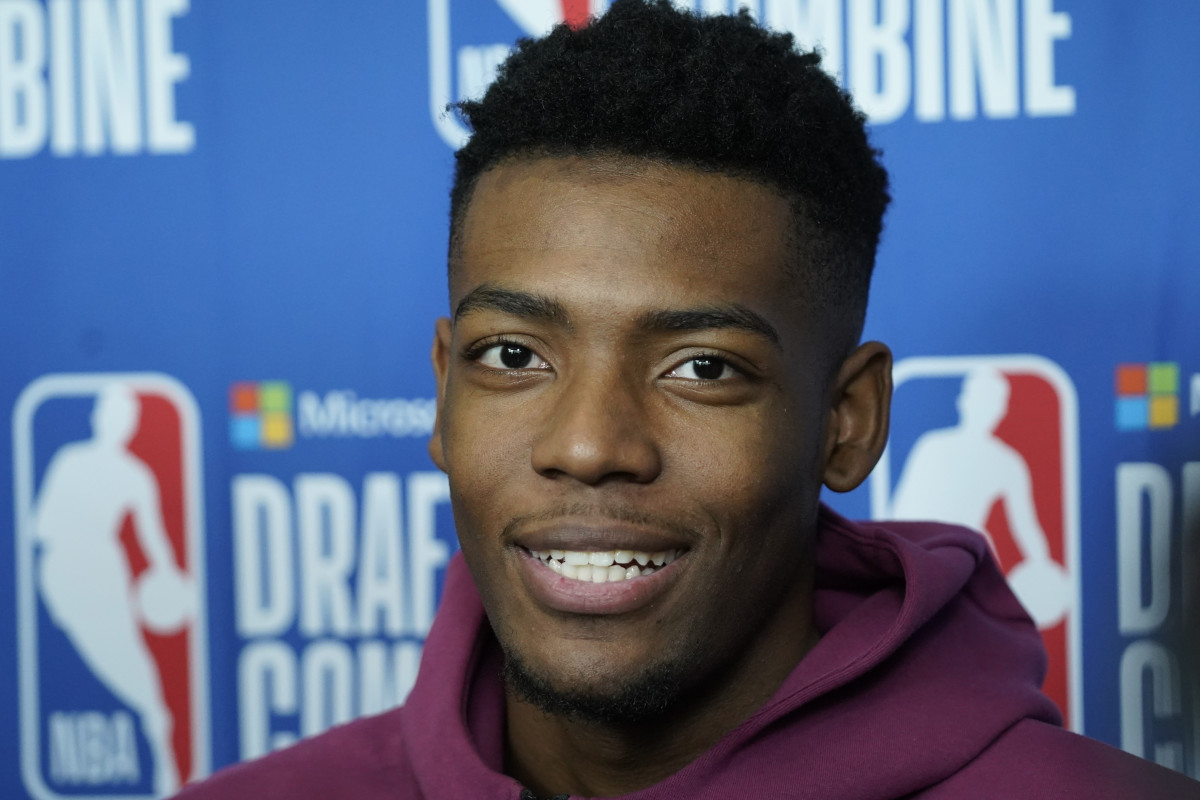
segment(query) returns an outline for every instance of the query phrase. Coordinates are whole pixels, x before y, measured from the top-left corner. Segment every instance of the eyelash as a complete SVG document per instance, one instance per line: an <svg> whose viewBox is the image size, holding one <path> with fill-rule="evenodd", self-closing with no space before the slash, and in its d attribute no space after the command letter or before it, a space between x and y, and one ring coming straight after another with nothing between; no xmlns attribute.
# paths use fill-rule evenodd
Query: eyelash
<svg viewBox="0 0 1200 800"><path fill-rule="evenodd" d="M692 355L669 370L668 375L676 372L684 367L697 361L706 360L717 362L723 366L722 373L725 367L735 375L731 377L719 378L680 378L688 381L708 383L717 383L730 380L734 377L744 377L745 373L732 363L730 359L716 353L698 353Z"/></svg>
<svg viewBox="0 0 1200 800"><path fill-rule="evenodd" d="M703 378L679 378L694 383L718 383L731 380L735 377L746 377L745 371L737 367L729 358L714 352L703 352L693 354L667 371L664 375L669 375L696 361L707 360L718 362L733 373L733 377ZM539 361L546 361L536 350L522 342L507 338L483 339L468 348L462 354L465 360L478 363L485 353L494 348L507 346L528 351ZM500 368L484 365L484 368L500 372L517 372L530 367L512 368Z"/></svg>
<svg viewBox="0 0 1200 800"><path fill-rule="evenodd" d="M468 361L478 363L484 354L493 348L505 346L525 350L533 354L539 361L546 361L536 350L523 342L501 337L485 339L470 346L462 352L462 357ZM516 368L506 368L502 370L492 367L485 368L500 371L516 371Z"/></svg>
<svg viewBox="0 0 1200 800"><path fill-rule="evenodd" d="M511 346L526 347L523 343L513 340L505 338L488 338L467 346L462 353L463 358L469 360L477 360L486 350L499 345L507 345Z"/></svg>

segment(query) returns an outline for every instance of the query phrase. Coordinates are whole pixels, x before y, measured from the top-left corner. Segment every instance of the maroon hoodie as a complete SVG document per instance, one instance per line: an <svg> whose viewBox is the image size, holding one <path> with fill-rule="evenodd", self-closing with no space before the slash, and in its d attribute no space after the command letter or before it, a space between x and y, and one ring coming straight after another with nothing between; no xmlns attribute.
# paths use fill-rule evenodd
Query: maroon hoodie
<svg viewBox="0 0 1200 800"><path fill-rule="evenodd" d="M959 527L926 523L852 523L823 508L819 532L815 614L821 638L764 706L691 764L657 785L625 796L629 800L761 798L970 800L1034 798L1125 799L1200 798L1200 783L1061 728L1058 711L1039 689L1046 662L1040 636L990 559L983 537ZM234 766L180 793L181 800L263 800L267 798L454 798L519 800L523 787L502 773L504 705L499 652L461 554L449 566L444 598L425 648L417 683L403 708L342 726L254 762Z"/></svg>

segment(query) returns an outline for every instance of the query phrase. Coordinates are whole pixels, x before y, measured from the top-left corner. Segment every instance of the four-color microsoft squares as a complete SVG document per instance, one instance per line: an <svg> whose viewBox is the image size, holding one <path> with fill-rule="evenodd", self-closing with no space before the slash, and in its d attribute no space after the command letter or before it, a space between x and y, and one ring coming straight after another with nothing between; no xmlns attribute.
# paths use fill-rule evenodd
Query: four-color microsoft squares
<svg viewBox="0 0 1200 800"><path fill-rule="evenodd" d="M1151 362L1142 364L1121 364L1117 366L1115 375L1116 403L1116 426L1118 430L1127 431L1170 428L1177 424L1179 419L1179 368L1176 362Z"/></svg>
<svg viewBox="0 0 1200 800"><path fill-rule="evenodd" d="M232 444L239 449L250 450L263 448L270 449L282 449L292 446L294 439L292 412L292 390L289 383L283 381L247 382L235 382L230 389L230 435Z"/></svg>

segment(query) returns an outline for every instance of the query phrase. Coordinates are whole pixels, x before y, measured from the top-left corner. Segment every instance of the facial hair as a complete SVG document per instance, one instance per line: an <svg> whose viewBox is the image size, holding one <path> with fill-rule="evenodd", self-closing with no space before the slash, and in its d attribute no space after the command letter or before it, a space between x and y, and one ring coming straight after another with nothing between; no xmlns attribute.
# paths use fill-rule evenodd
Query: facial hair
<svg viewBox="0 0 1200 800"><path fill-rule="evenodd" d="M533 669L512 652L506 652L503 676L507 686L519 696L545 713L574 720L624 726L647 723L665 715L685 694L688 665L696 663L692 655L649 666L636 676L608 690L588 688L566 688L558 686L549 678Z"/></svg>

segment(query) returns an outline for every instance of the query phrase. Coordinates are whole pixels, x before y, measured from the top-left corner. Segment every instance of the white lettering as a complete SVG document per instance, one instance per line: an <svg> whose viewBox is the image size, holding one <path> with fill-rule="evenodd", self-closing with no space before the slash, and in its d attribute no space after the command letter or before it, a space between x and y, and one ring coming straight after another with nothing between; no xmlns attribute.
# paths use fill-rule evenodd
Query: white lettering
<svg viewBox="0 0 1200 800"><path fill-rule="evenodd" d="M233 533L235 557L235 589L237 629L240 635L246 637L282 634L291 626L295 617L295 596L293 568L291 505L288 490L280 481L268 475L238 475L232 480Z"/></svg>
<svg viewBox="0 0 1200 800"><path fill-rule="evenodd" d="M436 573L444 568L450 557L450 551L445 542L436 536L436 506L449 501L449 489L447 477L442 472L414 472L408 478L408 531L409 535L413 626L417 636L425 636L431 627L438 598L436 592Z"/></svg>
<svg viewBox="0 0 1200 800"><path fill-rule="evenodd" d="M915 71L916 96L914 112L916 119L927 122L942 121L945 116L944 16L942 0L916 0L914 29Z"/></svg>
<svg viewBox="0 0 1200 800"><path fill-rule="evenodd" d="M121 780L136 784L140 779L140 772L133 719L128 712L119 711L112 714L110 721L110 755L111 763L110 774L116 780Z"/></svg>
<svg viewBox="0 0 1200 800"><path fill-rule="evenodd" d="M1181 714L1181 690L1179 684L1179 671L1173 655L1159 644L1147 641L1139 641L1128 646L1122 656L1120 668L1121 694L1121 749L1143 758L1153 758L1157 763L1175 770L1183 770L1183 744L1177 741L1156 742L1152 755L1147 748L1147 728L1149 722L1167 720ZM1146 672L1149 672L1152 719L1146 719L1144 699Z"/></svg>
<svg viewBox="0 0 1200 800"><path fill-rule="evenodd" d="M302 436L325 435L332 431L347 427L345 412L346 402L344 393L334 392L327 393L324 404L314 392L305 391L300 393L297 402L299 432Z"/></svg>
<svg viewBox="0 0 1200 800"><path fill-rule="evenodd" d="M1053 12L1052 0L1025 0L1023 8L1024 30L1024 83L1026 112L1031 116L1051 116L1072 115L1075 110L1075 90L1071 86L1055 84L1054 67L1054 41L1069 39L1072 29L1072 19L1066 12Z"/></svg>
<svg viewBox="0 0 1200 800"><path fill-rule="evenodd" d="M910 10L908 0L849 0L848 18L849 72L852 93L861 109L876 123L891 122L903 114L910 101L911 56L904 38L910 25ZM879 18L875 14L877 1L879 6Z"/></svg>
<svg viewBox="0 0 1200 800"><path fill-rule="evenodd" d="M66 785L88 785L137 784L141 778L133 719L127 711L117 711L109 715L94 711L76 713L51 713L48 720L48 739L50 751L50 778L56 783Z"/></svg>
<svg viewBox="0 0 1200 800"><path fill-rule="evenodd" d="M841 80L843 71L842 32L843 25L841 0L766 0L764 8L765 24L773 29L791 32L800 46L811 49L820 48L822 52L822 65L825 71Z"/></svg>
<svg viewBox="0 0 1200 800"><path fill-rule="evenodd" d="M246 760L258 757L272 750L288 746L296 740L295 734L280 732L272 734L271 716L296 714L298 702L296 658L292 650L282 642L269 640L250 643L241 651L238 668L240 751L241 759Z"/></svg>
<svg viewBox="0 0 1200 800"><path fill-rule="evenodd" d="M194 148L195 132L191 123L177 120L175 105L175 86L190 75L190 62L188 57L174 51L172 25L173 19L188 13L190 0L145 0L143 17L144 21L148 149L153 153L187 153Z"/></svg>
<svg viewBox="0 0 1200 800"><path fill-rule="evenodd" d="M354 491L340 475L311 473L297 476L295 486L300 552L301 595L300 602L300 630L308 637L329 633L345 636L353 633L349 579L354 563L356 546Z"/></svg>
<svg viewBox="0 0 1200 800"><path fill-rule="evenodd" d="M1119 631L1126 636L1154 631L1163 623L1169 611L1171 596L1170 580L1172 489L1170 477L1163 467L1149 463L1126 463L1118 465L1116 473ZM1148 500L1148 526L1143 526L1142 497ZM1148 539L1149 560L1148 571L1144 565L1143 544ZM1149 583L1148 592L1143 582L1148 577ZM1149 530L1145 540L1142 535Z"/></svg>
<svg viewBox="0 0 1200 800"><path fill-rule="evenodd" d="M380 712L403 703L416 679L424 637L432 624L440 575L449 560L451 546L437 535L437 508L449 500L448 481L441 472L412 472L406 477L407 515L401 499L402 475L378 471L363 478L360 529L355 529L356 499L349 483L339 474L301 473L293 480L294 506L285 483L270 475L237 475L232 481L237 623L242 637L261 637L245 643L238 664L241 759L254 758L359 715ZM297 629L300 644L278 638ZM409 527L405 543L402 519Z"/></svg>
<svg viewBox="0 0 1200 800"><path fill-rule="evenodd" d="M196 144L193 124L177 119L175 90L190 74L190 58L174 49L173 21L189 12L190 0L46 0L44 5L33 0L0 0L0 158L21 158L35 155L48 144L54 156L151 153L158 154L190 152Z"/></svg>
<svg viewBox="0 0 1200 800"><path fill-rule="evenodd" d="M977 116L976 96L976 77L985 115L995 118L1015 117L1018 113L1017 43L1017 15L1016 0L950 0L949 15L949 51L951 71L951 114L955 119L966 120Z"/></svg>
<svg viewBox="0 0 1200 800"><path fill-rule="evenodd" d="M305 649L301 659L302 680L305 688L301 710L301 735L306 736L314 735L353 718L352 697L353 661L350 650L344 642L328 639L315 642Z"/></svg>
<svg viewBox="0 0 1200 800"><path fill-rule="evenodd" d="M279 639L261 639L245 645L238 663L240 759L251 759L293 743L301 736L312 736L356 716L379 713L403 704L416 680L422 647L419 641L360 640L354 647L340 640L320 638L298 651ZM79 758L73 750L62 750L63 758ZM74 737L66 743L77 749Z"/></svg>
<svg viewBox="0 0 1200 800"><path fill-rule="evenodd" d="M138 77L138 59L134 0L80 0L80 35L81 39L83 150L88 155L101 154L109 144L113 153L131 154L141 150L141 102Z"/></svg>
<svg viewBox="0 0 1200 800"><path fill-rule="evenodd" d="M297 401L299 434L303 437L350 437L373 438L383 436L401 437L430 435L436 414L436 401L432 398L359 399L353 391L328 391L322 400L315 392L305 391L300 393Z"/></svg>
<svg viewBox="0 0 1200 800"><path fill-rule="evenodd" d="M49 718L50 774L53 781L57 783L75 782L82 773L81 758L76 742L75 726L72 715L61 713L52 713Z"/></svg>
<svg viewBox="0 0 1200 800"><path fill-rule="evenodd" d="M52 113L51 151L58 156L67 156L75 154L77 147L76 95L74 33L74 12L71 0L50 0L49 6L51 43L50 85Z"/></svg>
<svg viewBox="0 0 1200 800"><path fill-rule="evenodd" d="M400 478L396 473L371 473L364 477L360 529L355 529L356 501L352 487L340 475L306 472L295 477L295 508L286 486L272 475L235 475L232 484L236 629L243 638L283 635L298 621L304 636L349 635L425 636L431 624L437 602L437 578L448 562L452 548L437 534L437 507L449 501L449 486L443 473L421 471L408 475L407 543L404 536Z"/></svg>
<svg viewBox="0 0 1200 800"><path fill-rule="evenodd" d="M379 618L382 613L385 633L393 637L399 636L405 625L402 600L404 592L402 583L404 571L401 535L401 518L400 481L394 473L371 473L364 479L361 541L357 576L359 633L364 636L375 635L379 632Z"/></svg>
<svg viewBox="0 0 1200 800"><path fill-rule="evenodd" d="M1119 626L1122 633L1146 636L1164 633L1172 598L1171 572L1176 542L1172 540L1173 487L1167 471L1156 463L1119 464L1117 473L1118 541L1118 594ZM1184 769L1184 747L1176 718L1182 714L1182 677L1177 655L1161 643L1144 638L1128 645L1121 660L1121 745L1130 752L1176 770ZM1196 532L1200 527L1200 462L1187 462L1181 469L1184 563L1195 563L1197 543ZM1197 590L1191 570L1183 570L1183 630L1194 626L1194 605ZM1190 688L1200 686L1193 675ZM1149 570L1143 566L1149 551ZM1148 591L1142 584L1149 581Z"/></svg>
<svg viewBox="0 0 1200 800"><path fill-rule="evenodd" d="M801 48L820 50L823 68L848 88L875 125L901 118L912 104L914 118L922 123L946 120L948 103L951 119L1012 118L1024 111L1029 117L1073 115L1076 109L1075 87L1055 82L1056 43L1071 39L1072 15L1054 9L1052 0L1013 0L673 0L678 7L706 14L724 14L744 8L770 28L791 33ZM448 21L438 15L430 20L435 67L429 78L435 125L450 144L459 147L467 133L444 113L444 104L451 99L451 60L457 68L457 100L476 98L484 92L510 47L501 44L463 47L452 54L448 49ZM594 0L592 12L604 11L606 0Z"/></svg>
<svg viewBox="0 0 1200 800"><path fill-rule="evenodd" d="M47 131L46 116L46 89L41 76L46 61L44 21L40 6L31 0L0 0L0 157L25 157L33 154L44 146Z"/></svg>

